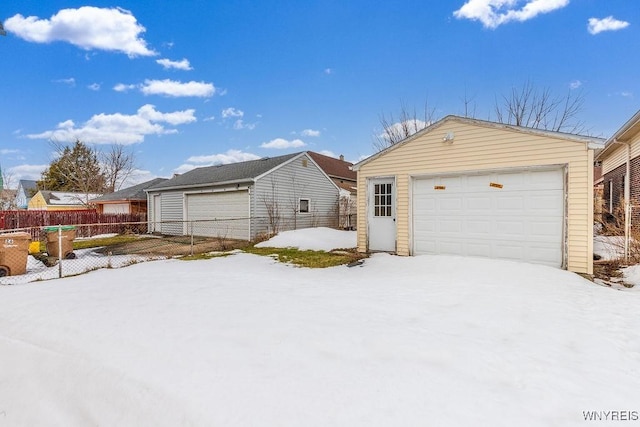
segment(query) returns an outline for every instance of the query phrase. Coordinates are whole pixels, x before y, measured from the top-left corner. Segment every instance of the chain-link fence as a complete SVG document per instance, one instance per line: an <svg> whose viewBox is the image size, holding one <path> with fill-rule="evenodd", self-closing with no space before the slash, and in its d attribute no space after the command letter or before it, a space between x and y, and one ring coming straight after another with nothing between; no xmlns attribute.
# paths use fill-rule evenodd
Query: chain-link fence
<svg viewBox="0 0 640 427"><path fill-rule="evenodd" d="M269 237L273 230L252 237L249 231L249 218L235 218L215 220L143 222L82 224L78 225L65 225L5 230L0 232L0 285L10 285L71 276L102 268L118 268L147 261L244 248L253 240ZM304 227L296 221L282 221L275 232Z"/></svg>

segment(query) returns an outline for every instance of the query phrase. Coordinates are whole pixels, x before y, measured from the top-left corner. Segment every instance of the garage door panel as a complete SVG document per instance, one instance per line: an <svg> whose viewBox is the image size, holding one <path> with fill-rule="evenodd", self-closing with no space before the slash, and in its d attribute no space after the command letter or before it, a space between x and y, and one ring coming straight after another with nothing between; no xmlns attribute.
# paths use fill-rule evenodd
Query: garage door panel
<svg viewBox="0 0 640 427"><path fill-rule="evenodd" d="M225 192L194 194L186 194L186 201L187 219L194 235L213 237L223 237L235 239L249 240L249 197L247 191L231 191ZM192 233L190 228L187 232Z"/></svg>
<svg viewBox="0 0 640 427"><path fill-rule="evenodd" d="M415 254L428 253L454 254L523 260L561 267L563 258L564 208L564 174L562 168L552 170L529 170L504 173L484 173L423 179L416 179L413 184L413 246ZM434 190L434 185L442 185L444 190Z"/></svg>
<svg viewBox="0 0 640 427"><path fill-rule="evenodd" d="M467 209L475 214L482 213L490 212L492 208L492 201L490 197L486 196L470 196L466 199L467 201Z"/></svg>
<svg viewBox="0 0 640 427"><path fill-rule="evenodd" d="M490 220L484 220L474 219L476 220L471 220L467 222L467 233L472 236L476 235L489 236L492 231L492 225Z"/></svg>
<svg viewBox="0 0 640 427"><path fill-rule="evenodd" d="M504 194L496 195L497 209L501 211L512 211L521 212L526 202L523 196L516 196Z"/></svg>

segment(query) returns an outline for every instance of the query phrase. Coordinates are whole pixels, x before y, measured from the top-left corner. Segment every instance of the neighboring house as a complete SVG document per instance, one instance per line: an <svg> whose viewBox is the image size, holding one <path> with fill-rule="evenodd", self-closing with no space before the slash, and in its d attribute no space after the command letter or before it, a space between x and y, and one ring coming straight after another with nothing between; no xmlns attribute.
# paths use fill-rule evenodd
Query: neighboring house
<svg viewBox="0 0 640 427"><path fill-rule="evenodd" d="M147 213L147 195L145 190L167 180L164 178L157 178L152 180L111 193L102 196L91 200L91 203L95 205L98 213L109 214L128 214Z"/></svg>
<svg viewBox="0 0 640 427"><path fill-rule="evenodd" d="M351 169L352 163L344 161L344 156L341 155L339 159L309 151L308 154L318 165L332 180L340 189L339 212L339 227L345 229L355 229L356 225L357 193L357 173Z"/></svg>
<svg viewBox="0 0 640 427"><path fill-rule="evenodd" d="M596 160L602 163L603 207L605 221L616 221L620 223L626 222L630 227L640 223L640 110L629 120L606 141L604 149L599 153ZM625 219L625 211L630 213ZM629 201L626 205L625 210L625 201Z"/></svg>
<svg viewBox="0 0 640 427"><path fill-rule="evenodd" d="M344 160L344 156L341 155L339 159L338 159L315 152L309 151L308 154L316 163L332 180L339 188L346 190L355 195L357 186L357 173L350 169L354 164Z"/></svg>
<svg viewBox="0 0 640 427"><path fill-rule="evenodd" d="M335 226L337 222L336 206L339 189L306 152L231 164L198 168L172 178L147 189L149 212L149 231L172 235L195 235L250 240L279 231L316 226Z"/></svg>
<svg viewBox="0 0 640 427"><path fill-rule="evenodd" d="M27 209L29 200L33 197L37 191L37 182L34 180L20 180L19 183L16 194L15 204L18 209Z"/></svg>
<svg viewBox="0 0 640 427"><path fill-rule="evenodd" d="M514 126L454 116L448 116L416 134L354 165L358 175L358 251L393 251L400 255L445 254L511 259L565 268L575 272L591 274L593 267L593 179L594 149L601 146L601 139Z"/></svg>
<svg viewBox="0 0 640 427"><path fill-rule="evenodd" d="M92 194L52 191L40 190L28 201L28 210L45 210L49 211L62 210L70 210L85 209L89 208L91 200L102 195L99 194Z"/></svg>

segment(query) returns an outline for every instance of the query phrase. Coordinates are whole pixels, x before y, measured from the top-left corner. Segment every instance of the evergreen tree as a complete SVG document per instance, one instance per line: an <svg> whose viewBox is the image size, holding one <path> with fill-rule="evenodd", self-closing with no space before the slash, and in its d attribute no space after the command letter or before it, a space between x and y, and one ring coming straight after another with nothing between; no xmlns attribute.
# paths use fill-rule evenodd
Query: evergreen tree
<svg viewBox="0 0 640 427"><path fill-rule="evenodd" d="M38 183L38 188L45 190L71 192L75 192L87 194L94 193L103 193L105 189L106 178L101 168L98 158L98 154L92 149L81 141L77 140L72 147L66 146L57 146L58 156L42 174L42 178Z"/></svg>

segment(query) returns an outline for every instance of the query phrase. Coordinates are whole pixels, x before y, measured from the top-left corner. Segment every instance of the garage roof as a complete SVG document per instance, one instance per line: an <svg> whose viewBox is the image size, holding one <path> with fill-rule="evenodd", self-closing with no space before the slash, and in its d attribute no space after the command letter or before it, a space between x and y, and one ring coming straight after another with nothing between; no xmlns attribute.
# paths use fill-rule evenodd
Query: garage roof
<svg viewBox="0 0 640 427"><path fill-rule="evenodd" d="M303 152L274 157L267 157L256 160L197 168L183 174L177 175L146 190L147 191L165 190L189 187L195 187L207 185L215 185L244 182L249 182L288 161L305 153Z"/></svg>

